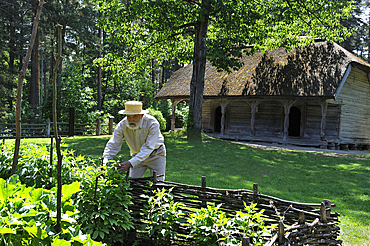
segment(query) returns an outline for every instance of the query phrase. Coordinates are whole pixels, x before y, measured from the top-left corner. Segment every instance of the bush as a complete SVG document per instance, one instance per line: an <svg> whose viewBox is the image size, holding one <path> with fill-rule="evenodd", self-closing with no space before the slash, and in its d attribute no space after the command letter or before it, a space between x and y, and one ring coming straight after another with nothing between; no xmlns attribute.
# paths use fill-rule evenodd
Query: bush
<svg viewBox="0 0 370 246"><path fill-rule="evenodd" d="M155 245L170 245L172 240L177 240L177 234L176 230L178 230L181 224L186 221L183 217L184 213L180 209L180 203L173 201L173 197L170 190L168 193L164 188L161 190L154 191L153 196L148 197L148 205L143 210L144 218L147 222L142 229L147 236L153 239Z"/></svg>
<svg viewBox="0 0 370 246"><path fill-rule="evenodd" d="M156 110L151 108L149 108L148 111L149 111L148 114L154 116L160 124L160 130L162 131L166 130L166 121L163 116L161 112L161 111Z"/></svg>
<svg viewBox="0 0 370 246"><path fill-rule="evenodd" d="M81 226L77 224L74 215L76 212L76 206L72 203L71 196L80 190L78 182L63 186L61 232L59 233L55 230L57 201L56 196L56 188L49 190L41 188L28 187L20 182L17 175L14 175L6 181L0 178L0 188L2 192L0 194L0 231L1 245L73 245L103 245L92 240L89 235L84 235L81 231Z"/></svg>
<svg viewBox="0 0 370 246"><path fill-rule="evenodd" d="M37 188L51 188L57 185L57 172L56 168L57 160L56 148L53 148L53 159L51 164L50 161L50 150L48 146L44 145L39 145L28 143L26 144L21 144L19 152L18 166L16 173L22 183L28 186L34 186ZM63 184L69 184L79 179L80 173L86 166L95 165L94 163L82 156L74 156L74 150L61 150L63 157L62 174ZM2 152L0 154L0 178L7 179L11 176L10 175L14 150L14 146L5 145Z"/></svg>
<svg viewBox="0 0 370 246"><path fill-rule="evenodd" d="M81 190L76 198L79 212L77 218L84 232L91 235L93 239L112 245L117 242L123 243L122 233L133 228L133 221L128 210L128 207L131 203L131 197L129 191L129 182L126 182L124 175L119 173L113 162L109 162L111 165L107 167L102 167L103 170L98 172L95 168L90 168L84 172L81 181Z"/></svg>

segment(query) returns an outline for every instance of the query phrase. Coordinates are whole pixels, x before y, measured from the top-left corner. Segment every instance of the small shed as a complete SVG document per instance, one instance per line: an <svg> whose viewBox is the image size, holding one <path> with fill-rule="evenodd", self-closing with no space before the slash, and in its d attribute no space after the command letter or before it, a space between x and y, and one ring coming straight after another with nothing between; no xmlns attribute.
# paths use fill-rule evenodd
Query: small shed
<svg viewBox="0 0 370 246"><path fill-rule="evenodd" d="M335 43L317 42L289 52L282 48L266 52L260 52L242 58L244 66L239 69L228 74L224 72L218 72L208 61L206 66L203 102L202 125L203 131L216 137L241 140L286 143L305 146L314 146L326 148L356 149L368 149L370 142L370 64L359 58ZM192 71L192 64L176 71L156 95L156 100L165 99L171 99L173 108L180 102L189 100ZM171 127L174 128L174 111Z"/></svg>

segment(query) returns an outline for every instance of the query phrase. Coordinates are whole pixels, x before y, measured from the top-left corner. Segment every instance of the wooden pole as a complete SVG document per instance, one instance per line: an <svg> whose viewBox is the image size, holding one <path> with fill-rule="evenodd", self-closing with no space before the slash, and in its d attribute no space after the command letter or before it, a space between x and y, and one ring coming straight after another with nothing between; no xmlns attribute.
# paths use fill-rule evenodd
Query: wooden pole
<svg viewBox="0 0 370 246"><path fill-rule="evenodd" d="M202 176L202 188L206 188L206 176ZM206 201L202 201L202 207L206 208L207 206L207 202Z"/></svg>
<svg viewBox="0 0 370 246"><path fill-rule="evenodd" d="M56 64L55 68L53 72L53 120L54 132L54 136L56 140L57 155L58 159L57 168L57 180L58 184L57 189L57 223L55 229L57 233L61 232L61 206L62 186L62 179L61 175L62 163L62 157L60 147L61 138L58 136L57 121L57 109L56 111L57 96L56 75L58 71L59 65L61 61L62 47L62 25L58 25L58 52Z"/></svg>
<svg viewBox="0 0 370 246"><path fill-rule="evenodd" d="M23 66L19 73L18 77L18 81L16 107L16 115L15 119L16 123L16 137L14 153L11 172L12 176L17 170L19 150L20 146L21 134L21 102L22 98L23 80L25 76L27 68L32 51L37 33L38 25L44 1L40 0L39 3L34 21L33 29L32 30L30 42L27 51Z"/></svg>

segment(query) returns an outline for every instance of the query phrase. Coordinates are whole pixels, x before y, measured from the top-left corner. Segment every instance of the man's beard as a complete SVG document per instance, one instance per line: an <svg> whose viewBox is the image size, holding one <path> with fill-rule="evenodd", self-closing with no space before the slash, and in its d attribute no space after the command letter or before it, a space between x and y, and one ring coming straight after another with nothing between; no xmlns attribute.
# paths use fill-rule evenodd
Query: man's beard
<svg viewBox="0 0 370 246"><path fill-rule="evenodd" d="M141 124L142 118L137 123L133 122L130 123L129 121L126 121L126 125L129 129L134 130L138 129ZM129 125L132 124L134 125Z"/></svg>

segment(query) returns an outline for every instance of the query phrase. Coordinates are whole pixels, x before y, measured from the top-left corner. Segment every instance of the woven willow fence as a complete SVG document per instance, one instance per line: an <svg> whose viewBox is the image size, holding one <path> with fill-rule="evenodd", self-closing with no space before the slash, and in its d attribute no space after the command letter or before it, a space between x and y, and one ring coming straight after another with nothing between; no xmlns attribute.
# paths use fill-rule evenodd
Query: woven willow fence
<svg viewBox="0 0 370 246"><path fill-rule="evenodd" d="M239 189L218 189L206 187L206 178L202 176L202 186L195 186L165 181L161 183L153 182L157 179L155 173L153 178L129 179L131 189L133 205L129 208L134 212L140 212L147 203L147 199L142 196L144 194L150 196L154 190L165 188L167 190L172 189L171 193L174 197L174 201L179 202L191 211L205 207L209 204L215 205L222 204L220 208L222 211L233 214L237 211L243 210L244 206L244 201L248 206L252 203L257 203L257 208L265 210L263 214L266 225L274 224L278 226L273 229L271 238L266 238L266 246L279 245L341 245L342 241L337 239L340 232L338 213L330 211L335 205L328 200L324 200L321 204L301 203L279 199L271 196L260 194L258 191L258 185L254 184L253 190ZM191 242L185 236L190 232L184 227L180 227L177 231L180 235L180 244L191 245ZM249 245L249 238L244 238L241 243L243 245Z"/></svg>

